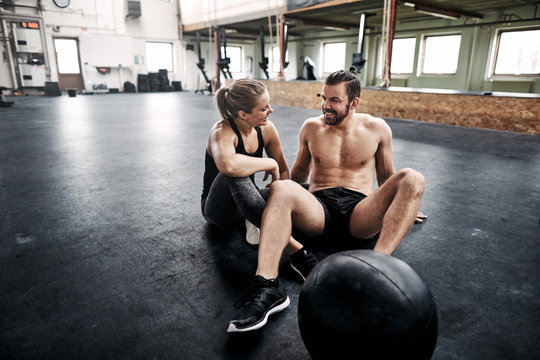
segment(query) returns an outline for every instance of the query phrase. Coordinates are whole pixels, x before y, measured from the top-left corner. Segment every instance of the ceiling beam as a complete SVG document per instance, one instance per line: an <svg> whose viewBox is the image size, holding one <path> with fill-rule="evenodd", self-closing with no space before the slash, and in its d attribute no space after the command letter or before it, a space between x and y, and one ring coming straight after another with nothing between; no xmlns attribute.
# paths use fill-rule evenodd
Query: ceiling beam
<svg viewBox="0 0 540 360"><path fill-rule="evenodd" d="M337 6L362 2L364 0L331 0L324 2L298 9L287 11L284 13L285 15L308 11Z"/></svg>
<svg viewBox="0 0 540 360"><path fill-rule="evenodd" d="M341 30L348 30L352 27L356 27L356 24L352 24L337 22L328 21L324 21L313 19L306 17L295 15L291 15L285 14L286 19L296 20L300 20L306 25L310 25L331 28Z"/></svg>
<svg viewBox="0 0 540 360"><path fill-rule="evenodd" d="M412 7L418 12L430 14L434 16L438 16L443 17L456 19L463 16L474 18L483 18L483 14L463 10L449 7L443 6L425 1L419 0L406 0L401 2L406 6Z"/></svg>

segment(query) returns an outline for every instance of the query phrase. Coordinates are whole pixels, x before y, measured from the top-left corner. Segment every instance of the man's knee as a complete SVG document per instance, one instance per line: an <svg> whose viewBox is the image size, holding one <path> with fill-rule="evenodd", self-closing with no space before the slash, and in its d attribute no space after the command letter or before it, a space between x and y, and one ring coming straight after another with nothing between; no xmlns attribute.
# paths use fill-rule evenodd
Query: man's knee
<svg viewBox="0 0 540 360"><path fill-rule="evenodd" d="M272 183L270 189L270 196L268 201L268 205L277 206L284 210L287 209L292 210L298 206L299 192L306 191L302 186L292 180L286 179L282 180L279 180Z"/></svg>
<svg viewBox="0 0 540 360"><path fill-rule="evenodd" d="M413 196L421 197L423 193L425 188L425 179L423 175L417 171L410 168L406 168L401 170L396 173L399 177L401 186L404 186L407 190L411 192Z"/></svg>
<svg viewBox="0 0 540 360"><path fill-rule="evenodd" d="M283 200L289 198L293 192L294 182L291 180L285 179L283 180L278 180L273 182L270 187L270 197L269 201Z"/></svg>
<svg viewBox="0 0 540 360"><path fill-rule="evenodd" d="M280 195L286 195L291 193L292 192L295 185L295 182L291 180L287 179L282 179L284 180L279 180L275 181L271 184L270 191L271 189L271 194Z"/></svg>

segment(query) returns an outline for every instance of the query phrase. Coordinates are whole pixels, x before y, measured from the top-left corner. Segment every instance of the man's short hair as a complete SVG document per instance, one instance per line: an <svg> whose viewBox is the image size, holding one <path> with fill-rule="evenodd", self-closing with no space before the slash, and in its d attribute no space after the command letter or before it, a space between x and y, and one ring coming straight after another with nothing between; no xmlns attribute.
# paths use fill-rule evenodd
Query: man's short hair
<svg viewBox="0 0 540 360"><path fill-rule="evenodd" d="M328 76L325 81L325 85L337 85L345 81L345 84L348 96L348 101L350 102L356 97L360 98L361 89L361 85L360 81L357 76L356 68L353 66L351 66L348 71L344 70L340 70L333 73Z"/></svg>

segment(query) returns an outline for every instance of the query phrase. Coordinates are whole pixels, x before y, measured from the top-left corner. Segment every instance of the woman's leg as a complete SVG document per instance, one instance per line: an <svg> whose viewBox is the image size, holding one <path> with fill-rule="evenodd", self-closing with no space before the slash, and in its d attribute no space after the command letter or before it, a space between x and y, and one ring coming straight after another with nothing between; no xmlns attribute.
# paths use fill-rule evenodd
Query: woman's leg
<svg viewBox="0 0 540 360"><path fill-rule="evenodd" d="M268 190L262 188L260 192L249 177L242 178L228 177L220 173L214 180L206 200L202 205L203 215L208 222L215 225L223 225L232 224L239 221L245 217L252 223L260 228L260 222L266 203L261 193L268 195Z"/></svg>
<svg viewBox="0 0 540 360"><path fill-rule="evenodd" d="M266 201L270 194L270 189L266 188L258 189L250 178L235 178L219 174L214 181L211 188L205 203L202 204L203 215L208 222L214 225L224 225L233 224L245 218L260 230L262 215L266 206ZM291 236L289 242L286 247L286 251L291 255L304 247Z"/></svg>

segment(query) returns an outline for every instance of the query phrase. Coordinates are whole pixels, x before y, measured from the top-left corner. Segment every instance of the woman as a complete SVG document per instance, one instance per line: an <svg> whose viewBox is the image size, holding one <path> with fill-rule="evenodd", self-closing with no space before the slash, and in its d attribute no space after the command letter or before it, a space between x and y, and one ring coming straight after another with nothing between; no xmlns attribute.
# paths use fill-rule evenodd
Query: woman
<svg viewBox="0 0 540 360"><path fill-rule="evenodd" d="M289 172L276 128L268 118L273 111L269 103L269 95L264 85L258 81L246 79L234 80L229 87L220 89L216 95L217 105L222 118L211 128L205 156L205 169L201 207L203 215L208 222L214 225L234 224L246 217L247 239L250 244L258 244L258 231L249 231L254 225L259 227L269 192L268 188L258 189L254 181L254 174L265 170L264 181L270 176L272 181L289 178ZM304 280L317 262L316 256L304 249L298 241L291 237L286 249L290 256L290 265ZM243 298L243 304L256 303L263 294L269 293L273 294L279 289L285 294L277 279L265 279L259 276L255 278L253 285L256 296ZM230 322L228 332L244 331L260 327L263 322L248 326L239 325L243 320ZM239 313L240 318L248 316L249 321L256 315L266 316L266 312L258 313L265 309L256 305L257 314L251 313L252 309L248 307L249 315ZM283 301L280 297L280 306L271 311L280 311L288 306L290 300L284 294ZM262 157L264 148L268 157Z"/></svg>
<svg viewBox="0 0 540 360"><path fill-rule="evenodd" d="M289 179L289 172L276 128L268 118L273 111L269 102L270 98L265 85L258 81L249 79L240 79L232 82L229 87L220 88L216 94L216 101L222 119L211 127L205 158L205 168L201 207L203 215L208 222L214 225L234 224L244 218L259 228L269 191L266 187L259 190L254 181L254 174L265 170L264 181L270 177L271 182L280 179ZM252 225L246 222L248 231L256 237L256 241L248 235L248 243L258 243L258 234L251 229ZM263 148L268 157L263 157Z"/></svg>

